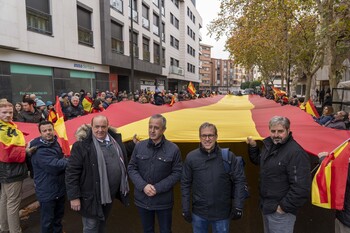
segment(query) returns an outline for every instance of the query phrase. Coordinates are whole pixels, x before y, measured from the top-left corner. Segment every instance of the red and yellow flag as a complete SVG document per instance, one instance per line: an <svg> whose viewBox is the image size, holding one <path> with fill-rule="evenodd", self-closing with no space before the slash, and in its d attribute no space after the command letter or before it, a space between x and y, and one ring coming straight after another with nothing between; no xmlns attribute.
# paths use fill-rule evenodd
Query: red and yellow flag
<svg viewBox="0 0 350 233"><path fill-rule="evenodd" d="M192 82L190 82L187 89L188 91L192 96L196 94L196 90Z"/></svg>
<svg viewBox="0 0 350 233"><path fill-rule="evenodd" d="M58 139L58 141L62 149L62 152L65 154L63 155L69 156L70 154L70 148L66 131L66 128L64 120L64 115L63 115L58 96L56 96L56 102L55 106L56 114L56 122L54 122L54 129L57 135ZM50 118L53 119L55 118Z"/></svg>
<svg viewBox="0 0 350 233"><path fill-rule="evenodd" d="M348 139L326 157L322 162L314 177L312 184L312 204L324 208L332 209L336 209L340 210L344 208L344 200L347 180L350 152L350 148L349 139Z"/></svg>
<svg viewBox="0 0 350 233"><path fill-rule="evenodd" d="M86 96L82 101L82 105L84 109L85 113L86 114L91 113L91 112L93 101L91 100L92 99Z"/></svg>
<svg viewBox="0 0 350 233"><path fill-rule="evenodd" d="M25 160L26 155L25 150L25 139L23 133L19 130L17 128L16 124L15 124L11 122L5 122L1 120L0 121L0 162L9 163L23 163Z"/></svg>
<svg viewBox="0 0 350 233"><path fill-rule="evenodd" d="M305 103L300 105L299 107L306 112L311 115L318 118L320 117L314 104L312 100L310 99Z"/></svg>
<svg viewBox="0 0 350 233"><path fill-rule="evenodd" d="M173 105L175 102L175 96L173 95L171 99L171 101L169 105L169 106L173 106Z"/></svg>

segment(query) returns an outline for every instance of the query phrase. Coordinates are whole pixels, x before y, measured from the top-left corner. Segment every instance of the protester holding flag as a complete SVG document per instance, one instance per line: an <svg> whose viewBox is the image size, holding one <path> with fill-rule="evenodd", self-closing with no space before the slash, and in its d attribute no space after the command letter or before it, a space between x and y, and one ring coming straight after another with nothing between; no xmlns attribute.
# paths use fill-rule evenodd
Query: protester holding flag
<svg viewBox="0 0 350 233"><path fill-rule="evenodd" d="M30 142L30 147L34 148L35 150L31 157L31 162L33 167L36 196L40 204L40 213L41 233L53 233L51 232L59 233L63 232L62 219L64 215L65 197L65 170L68 160L64 156L61 148L54 133L54 127L52 122L48 121L41 121L38 127L41 136Z"/></svg>
<svg viewBox="0 0 350 233"><path fill-rule="evenodd" d="M0 232L22 232L20 225L19 212L21 200L21 192L23 180L28 176L25 160L26 156L25 141L23 134L12 121L13 115L13 105L5 99L1 99L0 103L0 175L1 190L0 203Z"/></svg>
<svg viewBox="0 0 350 233"><path fill-rule="evenodd" d="M247 144L249 144L249 156L251 161L255 164L260 166L260 201L263 215L264 233L293 233L297 210L308 200L311 186L310 163L308 154L303 149L293 138L290 128L290 122L288 118L280 116L273 116L269 123L270 136L263 140L264 145L261 151L254 140L250 137L247 138Z"/></svg>

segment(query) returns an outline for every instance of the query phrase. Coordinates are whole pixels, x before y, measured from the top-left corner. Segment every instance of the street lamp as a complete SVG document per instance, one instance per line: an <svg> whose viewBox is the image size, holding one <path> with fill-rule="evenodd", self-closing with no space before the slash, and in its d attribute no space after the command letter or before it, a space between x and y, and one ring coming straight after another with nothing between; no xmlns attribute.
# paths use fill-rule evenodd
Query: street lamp
<svg viewBox="0 0 350 233"><path fill-rule="evenodd" d="M133 18L133 1L135 0L130 0L130 5L131 11L130 15L131 19L131 46L131 57L130 55L131 63L131 71L130 75L131 83L131 87L130 89L133 96L134 94L134 35Z"/></svg>

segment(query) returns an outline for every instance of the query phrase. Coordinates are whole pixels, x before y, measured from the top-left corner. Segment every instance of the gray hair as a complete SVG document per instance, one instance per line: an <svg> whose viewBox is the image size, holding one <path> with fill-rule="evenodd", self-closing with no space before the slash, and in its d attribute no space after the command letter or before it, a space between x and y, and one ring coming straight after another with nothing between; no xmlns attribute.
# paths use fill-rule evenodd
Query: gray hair
<svg viewBox="0 0 350 233"><path fill-rule="evenodd" d="M213 128L214 130L215 135L217 135L217 129L215 125L211 123L207 122L204 122L199 128L199 136L201 135L201 131L205 128Z"/></svg>
<svg viewBox="0 0 350 233"><path fill-rule="evenodd" d="M79 97L74 95L74 96L71 97L71 101L75 99L75 100L79 100Z"/></svg>
<svg viewBox="0 0 350 233"><path fill-rule="evenodd" d="M152 115L150 118L150 120L153 119L161 119L162 121L162 125L163 129L166 129L166 118L160 114L154 114L156 115Z"/></svg>
<svg viewBox="0 0 350 233"><path fill-rule="evenodd" d="M273 126L277 125L281 125L287 130L291 129L290 128L290 121L287 117L279 116L275 116L271 118L269 122L269 128L271 128Z"/></svg>

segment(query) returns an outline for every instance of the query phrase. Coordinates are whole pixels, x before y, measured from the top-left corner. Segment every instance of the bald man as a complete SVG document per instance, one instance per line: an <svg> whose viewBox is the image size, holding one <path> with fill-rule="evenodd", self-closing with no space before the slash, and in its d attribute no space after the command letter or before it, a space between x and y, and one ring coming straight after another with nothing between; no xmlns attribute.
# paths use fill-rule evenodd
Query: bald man
<svg viewBox="0 0 350 233"><path fill-rule="evenodd" d="M129 192L129 187L126 170L127 160L127 151L122 141L122 136L109 126L108 120L105 116L99 115L92 119L91 126L84 125L77 130L77 140L73 145L70 158L66 170L66 183L67 195L72 209L78 212L82 215L83 229L83 233L102 233L106 232L106 222L113 204L113 200L117 198L121 200L123 204L128 205L126 198Z"/></svg>

